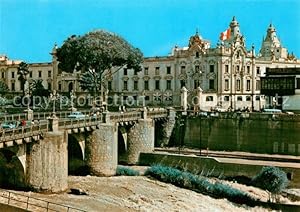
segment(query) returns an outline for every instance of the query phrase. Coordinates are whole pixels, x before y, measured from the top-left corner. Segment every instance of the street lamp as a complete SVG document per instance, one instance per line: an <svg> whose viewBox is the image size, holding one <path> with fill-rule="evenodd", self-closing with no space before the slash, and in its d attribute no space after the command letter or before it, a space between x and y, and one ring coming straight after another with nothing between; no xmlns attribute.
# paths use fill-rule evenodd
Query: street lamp
<svg viewBox="0 0 300 212"><path fill-rule="evenodd" d="M200 133L199 138L199 153L201 157L201 150L202 138L202 134L201 121L202 123L201 119L201 115L199 112L199 117L200 125L199 123L200 128L199 135Z"/></svg>
<svg viewBox="0 0 300 212"><path fill-rule="evenodd" d="M53 102L53 110L52 117L56 117L55 108L55 101L58 99L59 95L56 91L57 90L53 90L53 91L50 95L50 100L54 101Z"/></svg>

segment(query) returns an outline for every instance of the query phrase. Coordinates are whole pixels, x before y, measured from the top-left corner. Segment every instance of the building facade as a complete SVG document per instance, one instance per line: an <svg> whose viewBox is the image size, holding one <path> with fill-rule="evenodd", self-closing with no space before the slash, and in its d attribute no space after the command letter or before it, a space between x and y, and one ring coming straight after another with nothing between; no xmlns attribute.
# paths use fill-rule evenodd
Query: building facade
<svg viewBox="0 0 300 212"><path fill-rule="evenodd" d="M276 34L276 30L272 24L268 27L266 36L263 40L259 53L256 55L254 45L250 49L246 49L245 38L241 32L237 21L234 16L229 25L230 36L227 36L225 40L219 42L216 47L211 47L210 42L200 36L197 31L194 35L190 37L187 47L181 47L175 46L172 50L170 55L157 57L150 57L144 58L143 69L140 73L125 67L115 72L109 72L105 77L105 88L110 96L116 95L125 100L129 99L137 101L142 97L145 99L147 105L163 105L167 106L171 105L180 107L181 97L181 88L186 87L188 94L188 103L190 109L194 109L196 104L202 110L222 109L223 110L237 110L241 109L260 110L266 106L267 102L265 96L260 93L261 87L261 83L260 78L264 76L267 68L281 68L300 67L300 61L293 55L288 53L287 49L283 47ZM49 89L54 89L60 92L68 92L75 91L77 95L87 95L84 91L80 89L78 80L80 77L81 72L76 70L72 73L61 72L58 68L58 62L56 56L56 45L51 52L53 58L51 63L35 63L29 64L30 75L28 77L28 81L35 79L42 79L45 87ZM20 92L20 84L16 77L17 68L20 61L12 61L5 57L0 57L0 68L2 79L9 87L12 92Z"/></svg>

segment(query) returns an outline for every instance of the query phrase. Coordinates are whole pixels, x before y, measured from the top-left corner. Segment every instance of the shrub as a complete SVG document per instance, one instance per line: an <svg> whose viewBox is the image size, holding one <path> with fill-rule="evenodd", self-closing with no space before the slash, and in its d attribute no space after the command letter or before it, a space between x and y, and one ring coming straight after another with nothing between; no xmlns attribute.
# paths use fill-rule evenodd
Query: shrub
<svg viewBox="0 0 300 212"><path fill-rule="evenodd" d="M252 185L260 188L265 190L269 192L269 201L273 200L272 199L272 193L276 198L276 194L280 193L283 189L285 189L288 184L288 181L286 173L277 167L269 166L267 167L263 167L259 174L255 176L252 180Z"/></svg>
<svg viewBox="0 0 300 212"><path fill-rule="evenodd" d="M177 186L194 190L201 193L207 194L214 197L219 198L226 198L232 202L241 203L252 205L254 199L252 198L244 192L224 184L218 182L214 183L209 182L206 178L197 176L190 173L173 168L159 165L155 165L147 169L144 175L149 175L161 181L172 184Z"/></svg>
<svg viewBox="0 0 300 212"><path fill-rule="evenodd" d="M116 171L116 175L119 176L123 175L124 176L139 176L139 171L131 169L131 168L126 167L122 166L118 166Z"/></svg>

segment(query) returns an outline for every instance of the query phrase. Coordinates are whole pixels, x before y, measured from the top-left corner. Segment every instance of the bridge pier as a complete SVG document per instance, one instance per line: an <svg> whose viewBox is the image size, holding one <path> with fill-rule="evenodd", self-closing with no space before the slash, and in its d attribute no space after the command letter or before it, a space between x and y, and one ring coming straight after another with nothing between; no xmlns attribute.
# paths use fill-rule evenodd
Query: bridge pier
<svg viewBox="0 0 300 212"><path fill-rule="evenodd" d="M174 125L175 127L176 117L176 111L173 109L168 109L168 117L166 122L164 122L162 128L163 126L162 133L163 133L162 138L160 144L160 146L167 146L169 143L170 138L173 131Z"/></svg>
<svg viewBox="0 0 300 212"><path fill-rule="evenodd" d="M129 164L134 164L138 163L139 157L140 152L152 152L154 149L154 121L151 119L139 119L137 123L135 123L133 127L131 127L128 133L127 142L127 148L128 148L126 156L126 162Z"/></svg>
<svg viewBox="0 0 300 212"><path fill-rule="evenodd" d="M67 142L67 132L55 131L57 132L48 132L44 134L44 139L39 141L28 144L27 154L26 169L26 181L27 185L37 191L58 192L66 190L68 186L67 180L68 174L68 165Z"/></svg>
<svg viewBox="0 0 300 212"><path fill-rule="evenodd" d="M99 176L111 176L116 174L116 170L118 162L118 147L117 143L118 137L118 133L116 124L110 123L102 123L99 125L99 129L94 130L91 135L87 138L86 145L86 154L87 164L90 170L91 174Z"/></svg>

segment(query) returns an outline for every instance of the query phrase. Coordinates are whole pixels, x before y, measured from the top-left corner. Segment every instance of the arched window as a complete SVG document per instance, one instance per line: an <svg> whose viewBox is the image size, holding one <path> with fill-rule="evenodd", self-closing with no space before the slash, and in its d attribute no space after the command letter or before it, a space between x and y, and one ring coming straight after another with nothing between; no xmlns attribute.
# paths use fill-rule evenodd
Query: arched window
<svg viewBox="0 0 300 212"><path fill-rule="evenodd" d="M71 81L68 86L69 90L70 93L73 89L73 83Z"/></svg>
<svg viewBox="0 0 300 212"><path fill-rule="evenodd" d="M194 57L199 58L199 52L196 52L196 56Z"/></svg>
<svg viewBox="0 0 300 212"><path fill-rule="evenodd" d="M206 99L206 101L213 101L213 96L207 96Z"/></svg>

